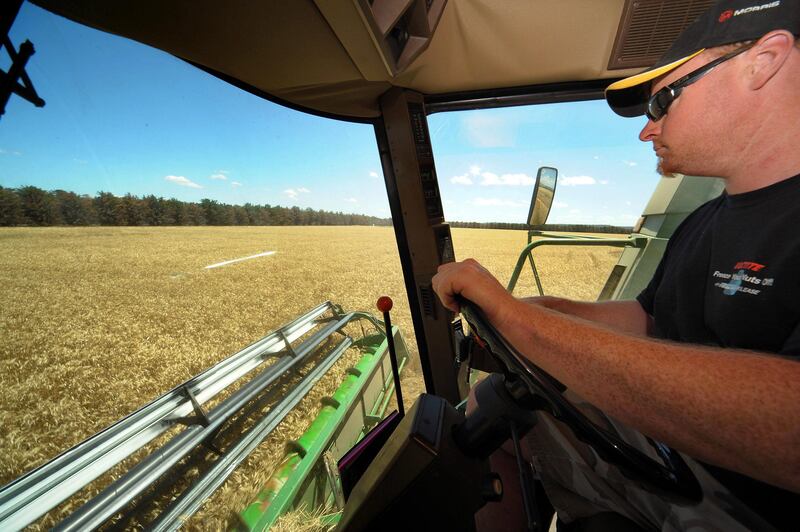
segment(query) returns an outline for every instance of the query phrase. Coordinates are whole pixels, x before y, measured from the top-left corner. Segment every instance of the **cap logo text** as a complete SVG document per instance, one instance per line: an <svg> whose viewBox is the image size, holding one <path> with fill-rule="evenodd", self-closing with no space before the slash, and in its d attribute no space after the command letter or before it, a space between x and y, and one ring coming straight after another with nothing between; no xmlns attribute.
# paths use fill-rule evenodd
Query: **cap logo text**
<svg viewBox="0 0 800 532"><path fill-rule="evenodd" d="M733 17L741 15L759 11L780 6L781 0L777 0L766 4L758 5L735 10L727 10L722 13L721 14L718 20L721 23L726 21Z"/></svg>

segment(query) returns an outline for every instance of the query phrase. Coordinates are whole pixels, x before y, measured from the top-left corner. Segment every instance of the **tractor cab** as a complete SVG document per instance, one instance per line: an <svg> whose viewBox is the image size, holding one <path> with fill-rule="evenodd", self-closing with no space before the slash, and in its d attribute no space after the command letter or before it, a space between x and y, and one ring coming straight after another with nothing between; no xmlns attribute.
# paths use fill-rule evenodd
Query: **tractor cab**
<svg viewBox="0 0 800 532"><path fill-rule="evenodd" d="M270 528L282 512L319 507L335 514L325 522L349 530L410 527L428 511L441 510L428 528L471 529L473 512L503 495L485 460L507 438L521 435L530 421L526 408L541 408L564 420L635 481L685 505L699 500L698 486L678 453L660 447L658 461L641 455L592 424L560 397L564 386L525 361L486 323L479 309L468 306L460 322L437 298L430 283L440 264L464 258L447 218L436 133L448 117L491 110L587 104L602 100L607 85L653 64L685 26L712 4L712 0L686 2L617 0L598 2L552 0L491 2L484 0L294 0L290 2L138 1L6 1L0 16L8 56L0 102L7 113L9 100L39 107L59 95L42 82L35 66L36 42L13 42L8 38L17 15L30 7L169 54L186 66L250 95L306 115L364 126L376 148L412 327L403 331L364 309L348 311L328 301L281 325L257 342L196 375L129 416L0 489L0 529L25 527L113 468L115 479L57 525L63 529L87 529L123 523L133 504L195 466L185 457L198 446L215 456L214 476L203 477L144 527L176 529L217 489L233 490L224 480L277 424L299 400L348 348L359 346L370 352L346 370L339 390L323 400L310 437L288 441L286 456L234 525L249 530ZM524 176L532 194L527 216L514 221L518 234L528 233L508 263L508 290L522 296L548 293L536 256L549 248L614 249L613 267L600 286L599 299L632 299L648 282L674 229L691 210L722 192L717 180L687 176L659 180L639 218L607 235L592 234L593 228L551 222L562 190L574 182L561 180L559 160L543 161L534 177ZM301 381L270 394L287 400L223 449L209 442L257 401L279 374L308 354L322 362ZM494 409L466 417L462 408L474 380L471 370L489 368L504 376L483 389ZM405 386L407 412L386 416L386 406L400 387L399 373L418 355L421 400ZM124 460L167 434L177 434L155 453L125 469ZM251 372L267 357L275 364L226 396L215 394ZM475 333L490 354L469 356ZM183 186L192 186L184 176L166 176ZM533 279L522 295L520 278ZM220 206L203 205L207 217ZM532 528L544 530L550 523L534 522ZM357 323L363 334L349 335ZM360 289L356 278L348 289Z"/></svg>

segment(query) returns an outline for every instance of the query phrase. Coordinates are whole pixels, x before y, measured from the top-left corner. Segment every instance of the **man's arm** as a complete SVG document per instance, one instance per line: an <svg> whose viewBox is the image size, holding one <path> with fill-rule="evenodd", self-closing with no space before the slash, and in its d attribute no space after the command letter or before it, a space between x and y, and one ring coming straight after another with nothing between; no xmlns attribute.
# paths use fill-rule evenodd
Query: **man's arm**
<svg viewBox="0 0 800 532"><path fill-rule="evenodd" d="M542 305L530 305L515 299L476 261L442 265L433 280L434 288L445 306L457 311L458 305L455 296L459 294L480 306L492 324L524 355L580 395L615 418L694 457L800 493L800 424L800 363L773 356L739 350L709 348L697 345L660 341L620 332L605 325L555 311Z"/></svg>
<svg viewBox="0 0 800 532"><path fill-rule="evenodd" d="M605 325L618 331L642 336L646 336L652 327L652 319L636 300L592 302L584 302L549 296L538 296L540 297L520 298L520 301L533 305L539 305L561 313L579 317L589 321Z"/></svg>

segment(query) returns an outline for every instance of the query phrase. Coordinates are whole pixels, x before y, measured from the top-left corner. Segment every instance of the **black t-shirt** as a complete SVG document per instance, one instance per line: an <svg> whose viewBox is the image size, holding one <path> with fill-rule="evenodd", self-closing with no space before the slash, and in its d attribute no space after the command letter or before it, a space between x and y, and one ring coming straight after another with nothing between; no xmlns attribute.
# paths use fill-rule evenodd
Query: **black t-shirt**
<svg viewBox="0 0 800 532"><path fill-rule="evenodd" d="M736 195L724 194L706 203L689 215L674 233L650 284L637 298L643 309L654 318L654 336L670 340L774 353L800 359L800 207L800 175L758 190ZM774 519L786 514L787 505L794 510L800 500L800 496L730 471L707 465L708 469L736 495L767 519L781 528L791 523Z"/></svg>
<svg viewBox="0 0 800 532"><path fill-rule="evenodd" d="M656 336L671 340L800 356L800 277L798 273L800 258L800 175L761 189L737 195L722 195L699 207L678 227L651 282L638 298L644 310L654 318Z"/></svg>

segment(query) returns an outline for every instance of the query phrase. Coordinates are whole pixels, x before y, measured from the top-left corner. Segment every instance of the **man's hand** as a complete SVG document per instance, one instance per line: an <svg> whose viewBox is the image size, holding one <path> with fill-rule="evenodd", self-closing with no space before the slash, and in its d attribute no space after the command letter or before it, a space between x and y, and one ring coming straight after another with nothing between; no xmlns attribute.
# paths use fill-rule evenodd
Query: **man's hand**
<svg viewBox="0 0 800 532"><path fill-rule="evenodd" d="M455 298L460 295L479 306L490 322L497 323L503 320L503 316L517 301L505 289L496 278L476 261L470 258L462 262L447 263L439 266L438 272L432 279L433 288L445 307L455 312L459 312L459 304Z"/></svg>

